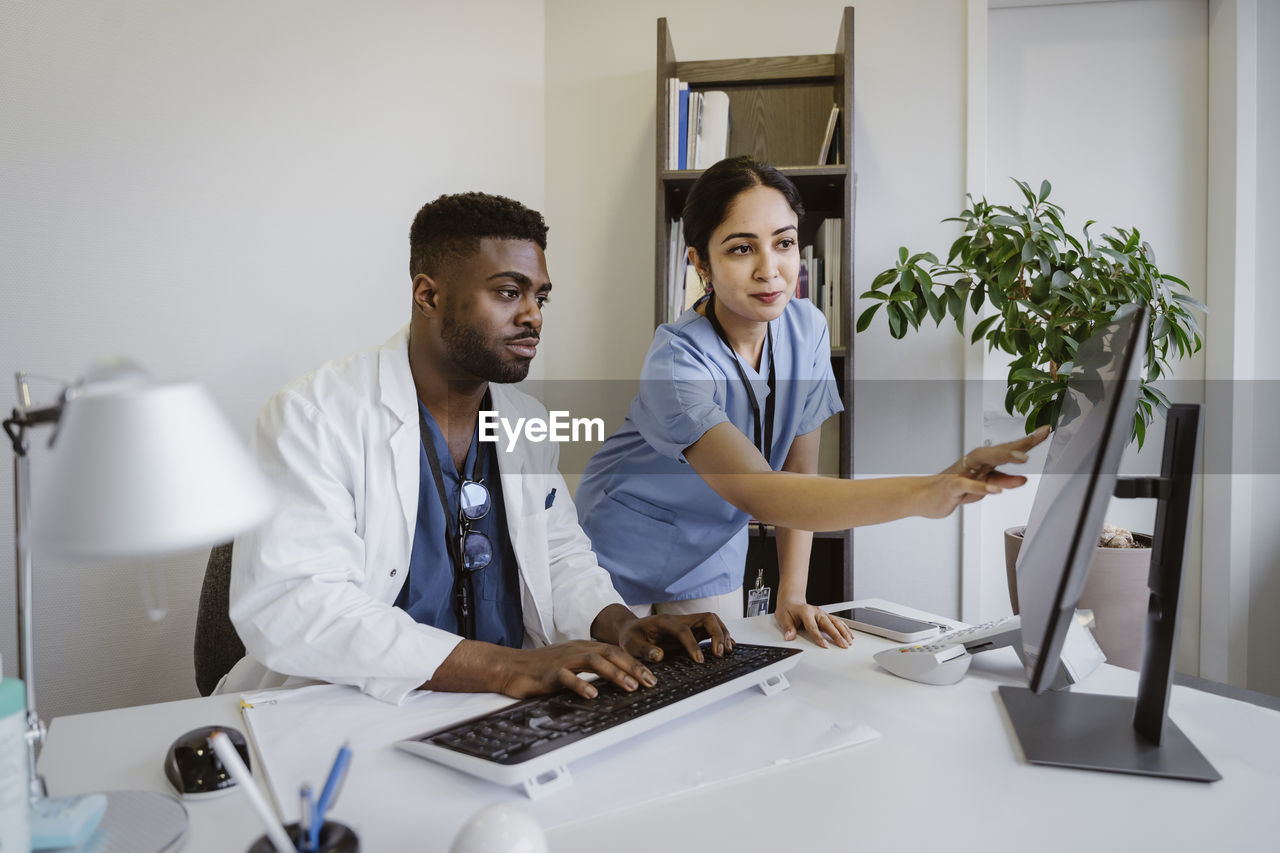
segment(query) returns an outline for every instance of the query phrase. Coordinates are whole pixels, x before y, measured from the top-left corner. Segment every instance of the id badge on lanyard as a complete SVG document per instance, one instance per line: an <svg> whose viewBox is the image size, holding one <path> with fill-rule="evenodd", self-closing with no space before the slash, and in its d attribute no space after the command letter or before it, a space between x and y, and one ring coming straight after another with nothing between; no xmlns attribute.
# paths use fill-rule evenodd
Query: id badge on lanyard
<svg viewBox="0 0 1280 853"><path fill-rule="evenodd" d="M754 587L748 591L748 597L745 616L752 617L769 613L769 608L771 593L771 588L763 584L764 576L763 567L758 569ZM767 535L762 535L762 543L767 542ZM761 529L764 529L762 524Z"/></svg>

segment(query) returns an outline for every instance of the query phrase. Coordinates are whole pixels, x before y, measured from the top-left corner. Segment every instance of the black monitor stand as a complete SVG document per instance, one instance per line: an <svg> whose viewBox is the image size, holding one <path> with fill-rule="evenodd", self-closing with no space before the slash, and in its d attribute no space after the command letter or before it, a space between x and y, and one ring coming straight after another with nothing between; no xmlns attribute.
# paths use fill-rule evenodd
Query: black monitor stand
<svg viewBox="0 0 1280 853"><path fill-rule="evenodd" d="M1056 691L1036 695L1025 687L1001 686L999 692L1028 762L1206 782L1221 780L1221 775L1167 716L1178 633L1178 615L1199 424L1200 406L1180 404L1169 407L1160 477L1122 478L1117 481L1115 495L1122 498L1156 498L1157 506L1149 579L1150 590L1143 661L1136 698Z"/></svg>

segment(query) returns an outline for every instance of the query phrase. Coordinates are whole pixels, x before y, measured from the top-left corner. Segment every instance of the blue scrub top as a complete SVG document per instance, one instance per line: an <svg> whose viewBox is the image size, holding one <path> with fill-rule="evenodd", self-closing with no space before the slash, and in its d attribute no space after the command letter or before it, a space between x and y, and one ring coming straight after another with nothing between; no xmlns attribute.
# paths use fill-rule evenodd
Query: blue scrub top
<svg viewBox="0 0 1280 853"><path fill-rule="evenodd" d="M420 478L418 510L408 577L395 604L410 614L417 622L460 634L454 607L454 567L446 546L447 530L444 513L425 449L420 443ZM474 574L476 640L517 648L523 647L524 633L518 569L506 522L503 496L492 444L487 444L481 462L481 476L493 502L489 514L471 525L471 530L483 532L493 545L494 559L488 566ZM457 529L459 491L463 479L454 468L447 442L427 408L419 401L434 449L439 460L453 528ZM475 433L463 469L469 479L480 447Z"/></svg>
<svg viewBox="0 0 1280 853"><path fill-rule="evenodd" d="M748 515L718 496L686 462L682 452L720 422L730 422L754 441L755 416L729 347L718 338L709 320L690 308L674 322L658 328L642 369L639 391L622 426L589 461L575 496L580 523L590 538L601 565L610 572L615 587L630 605L689 599L728 593L742 585L746 557ZM774 352L763 354L759 371L741 361L764 416L770 357L775 360L777 393L771 464L776 471L782 467L795 437L812 431L843 408L831 367L829 335L823 315L808 299L792 299L771 325Z"/></svg>

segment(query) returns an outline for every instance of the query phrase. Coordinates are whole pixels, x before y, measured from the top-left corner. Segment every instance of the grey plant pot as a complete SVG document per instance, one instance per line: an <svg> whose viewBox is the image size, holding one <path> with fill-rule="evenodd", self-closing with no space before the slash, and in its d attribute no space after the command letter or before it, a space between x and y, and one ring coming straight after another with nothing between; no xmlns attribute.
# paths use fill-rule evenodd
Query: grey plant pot
<svg viewBox="0 0 1280 853"><path fill-rule="evenodd" d="M1151 535L1135 533L1134 537L1143 547L1134 549L1096 548L1078 608L1092 611L1095 619L1094 636L1110 663L1135 670L1141 669L1147 608L1149 595L1148 578L1151 555ZM1013 612L1018 614L1016 563L1026 526L1017 526L1004 531L1007 581Z"/></svg>

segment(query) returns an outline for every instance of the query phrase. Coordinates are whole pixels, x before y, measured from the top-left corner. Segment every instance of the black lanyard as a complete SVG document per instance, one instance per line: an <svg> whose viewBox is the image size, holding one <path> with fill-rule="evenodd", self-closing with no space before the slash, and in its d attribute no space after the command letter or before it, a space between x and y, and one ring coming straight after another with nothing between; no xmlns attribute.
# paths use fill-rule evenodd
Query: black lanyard
<svg viewBox="0 0 1280 853"><path fill-rule="evenodd" d="M765 406L763 430L762 428L760 407L752 384L746 374L740 358L732 346L722 326L717 319L714 306L715 300L713 291L707 302L706 315L717 335L724 343L729 350L740 378L748 395L754 418L754 429L753 440L771 468L771 456L773 441L776 388L775 362L773 350L771 326L767 324L766 341L769 359L769 368L767 378L768 397Z"/></svg>
<svg viewBox="0 0 1280 853"><path fill-rule="evenodd" d="M458 539L454 532L451 509L444 486L441 464L434 446L434 442L429 440L429 429L422 406L419 402L420 439L437 488L445 519L446 549L454 568L455 586L455 614L459 629L465 638L474 639L475 631L473 602L475 597L472 576L474 572L462 569L462 555L457 552ZM481 462L484 450L478 445L471 480L481 484ZM487 391L481 408L492 409L490 398Z"/></svg>

